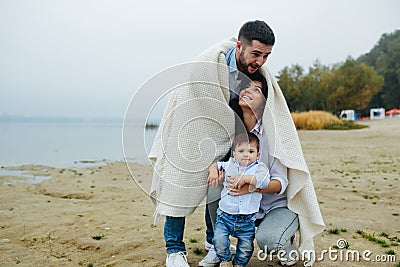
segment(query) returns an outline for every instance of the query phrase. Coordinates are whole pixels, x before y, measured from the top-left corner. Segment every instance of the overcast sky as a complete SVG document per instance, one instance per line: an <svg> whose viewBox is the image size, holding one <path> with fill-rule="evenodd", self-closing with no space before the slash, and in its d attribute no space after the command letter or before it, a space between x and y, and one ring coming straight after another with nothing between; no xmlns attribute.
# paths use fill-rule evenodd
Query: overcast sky
<svg viewBox="0 0 400 267"><path fill-rule="evenodd" d="M292 1L288 0L272 1L261 0L251 1L178 1L68 0L0 0L0 115L101 118L122 118L134 93L148 78L168 67L189 61L205 49L219 41L236 36L241 25L248 20L260 19L266 21L274 30L277 39L272 54L266 64L275 76L284 67L297 63L308 69L317 59L325 66L343 61L349 56L356 58L370 50L377 42L383 33L390 33L400 28L400 0L320 0Z"/></svg>

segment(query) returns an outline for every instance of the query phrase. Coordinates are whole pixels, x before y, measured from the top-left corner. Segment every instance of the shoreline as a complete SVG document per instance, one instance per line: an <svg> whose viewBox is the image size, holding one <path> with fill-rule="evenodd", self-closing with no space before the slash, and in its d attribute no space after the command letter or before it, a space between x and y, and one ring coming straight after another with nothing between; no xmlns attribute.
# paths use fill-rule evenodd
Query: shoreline
<svg viewBox="0 0 400 267"><path fill-rule="evenodd" d="M48 174L52 178L37 184L16 183L11 185L4 185L1 179L0 214L0 266L103 266L164 266L166 257L163 236L163 219L154 225L154 208L146 191L151 181L152 166L135 163L128 163L136 176L134 182L125 161L108 163L103 166L91 166L83 168L54 168L37 164L31 174L41 175ZM327 229L314 239L318 257L323 250L333 249L339 239L345 239L350 246L349 250L372 251L372 256L385 255L392 250L397 258L396 264L400 259L400 240L393 238L400 236L400 181L400 141L400 120L395 118L365 122L370 128L346 131L299 131L299 136L311 174L321 210ZM185 235L185 240L190 266L196 266L206 253L204 246L205 235L204 206L200 206L192 215L187 217ZM326 256L322 262L317 262L315 266L338 266L338 264L356 266L394 266L394 262L381 263L361 261L349 263L338 259L334 261ZM279 266L277 258L267 259L267 263L257 258L258 247L248 266ZM384 240L389 247L383 247L377 240ZM23 168L34 167L25 164ZM301 262L293 266L303 266Z"/></svg>

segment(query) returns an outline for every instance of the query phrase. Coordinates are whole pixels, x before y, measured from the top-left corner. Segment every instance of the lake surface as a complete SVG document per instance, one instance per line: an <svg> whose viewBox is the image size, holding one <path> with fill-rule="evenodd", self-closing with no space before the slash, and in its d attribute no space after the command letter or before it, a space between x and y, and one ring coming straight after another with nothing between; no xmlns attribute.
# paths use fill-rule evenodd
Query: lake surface
<svg viewBox="0 0 400 267"><path fill-rule="evenodd" d="M125 159L122 139L123 123L61 122L0 122L0 166L13 166L29 164L39 164L57 167L62 167L81 166L87 164L93 164L93 162L124 161ZM129 134L130 136L129 141L130 145L136 149L129 149L129 158L126 160L142 163L148 163L146 151L150 148L157 130L156 129L146 130L138 125L134 126L130 126Z"/></svg>

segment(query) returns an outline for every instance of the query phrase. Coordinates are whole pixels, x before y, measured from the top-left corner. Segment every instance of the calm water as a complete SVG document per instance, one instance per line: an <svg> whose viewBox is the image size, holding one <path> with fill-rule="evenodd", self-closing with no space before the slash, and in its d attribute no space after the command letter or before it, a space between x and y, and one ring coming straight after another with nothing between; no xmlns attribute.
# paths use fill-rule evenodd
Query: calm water
<svg viewBox="0 0 400 267"><path fill-rule="evenodd" d="M124 161L124 156L122 138L122 123L73 123L69 122L65 123L17 122L0 122L0 166L12 166L26 164L40 164L57 167L66 167L79 165L81 161ZM147 163L146 151L151 145L157 130L148 130L144 131L143 127L135 126L131 126L129 132L130 136L129 141L130 145L136 149L129 149L127 160L143 163Z"/></svg>

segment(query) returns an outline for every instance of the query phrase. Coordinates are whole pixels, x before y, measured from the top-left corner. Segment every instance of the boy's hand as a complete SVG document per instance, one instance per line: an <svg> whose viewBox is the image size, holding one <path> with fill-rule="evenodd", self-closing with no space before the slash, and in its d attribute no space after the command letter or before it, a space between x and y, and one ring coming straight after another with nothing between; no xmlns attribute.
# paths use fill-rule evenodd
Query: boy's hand
<svg viewBox="0 0 400 267"><path fill-rule="evenodd" d="M232 182L230 185L231 187L232 185L232 188L240 190L242 186L243 186L248 183L245 180L243 175L238 175L240 176L234 176L230 177Z"/></svg>
<svg viewBox="0 0 400 267"><path fill-rule="evenodd" d="M254 192L256 189L255 185L253 184L254 182L254 176L246 175L240 175L238 176L233 176L227 179L228 186L227 186L230 191L230 195L239 195L246 194L250 192Z"/></svg>

